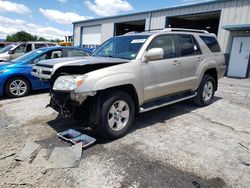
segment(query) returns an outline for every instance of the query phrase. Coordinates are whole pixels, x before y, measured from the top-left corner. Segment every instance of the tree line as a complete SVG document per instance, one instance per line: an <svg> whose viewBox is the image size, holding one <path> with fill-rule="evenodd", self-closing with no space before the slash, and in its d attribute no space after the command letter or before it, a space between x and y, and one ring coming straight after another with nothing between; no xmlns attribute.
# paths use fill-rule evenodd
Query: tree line
<svg viewBox="0 0 250 188"><path fill-rule="evenodd" d="M7 35L6 40L8 42L18 42L35 41L47 41L56 42L58 43L64 41L62 40L57 39L53 40L50 40L43 37L40 37L36 35L33 35L27 32L23 31L19 31L15 33L10 35Z"/></svg>

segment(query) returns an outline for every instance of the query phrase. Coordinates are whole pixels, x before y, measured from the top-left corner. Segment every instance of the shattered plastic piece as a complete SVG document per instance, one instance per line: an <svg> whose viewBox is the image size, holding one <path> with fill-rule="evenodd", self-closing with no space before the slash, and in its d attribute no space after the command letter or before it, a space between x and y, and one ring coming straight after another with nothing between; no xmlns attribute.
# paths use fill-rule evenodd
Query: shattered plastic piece
<svg viewBox="0 0 250 188"><path fill-rule="evenodd" d="M16 158L15 159L15 160L20 161L22 161L29 157L39 146L38 144L34 143L26 143L24 147L22 149L18 154Z"/></svg>
<svg viewBox="0 0 250 188"><path fill-rule="evenodd" d="M48 169L53 168L69 168L78 167L79 165L82 153L82 143L78 143L80 144L73 145L72 147L55 147L51 154L50 158L49 158L47 167Z"/></svg>
<svg viewBox="0 0 250 188"><path fill-rule="evenodd" d="M71 139L71 142L75 144L79 143L81 142L83 146L82 147L84 148L89 146L93 144L96 140L96 139L85 134L83 134L75 138Z"/></svg>
<svg viewBox="0 0 250 188"><path fill-rule="evenodd" d="M48 162L49 161L45 158L48 156L48 150L46 149L41 149L37 155L33 162L34 165L39 166L45 166L43 167L47 166Z"/></svg>
<svg viewBox="0 0 250 188"><path fill-rule="evenodd" d="M248 147L247 148L244 144L240 143L238 144L241 145L244 149L249 150Z"/></svg>
<svg viewBox="0 0 250 188"><path fill-rule="evenodd" d="M200 184L196 181L192 181L192 183L196 188L200 188Z"/></svg>
<svg viewBox="0 0 250 188"><path fill-rule="evenodd" d="M1 159L0 162L0 172L2 172L9 168L11 164L14 159L14 156L12 155L13 156L9 156Z"/></svg>
<svg viewBox="0 0 250 188"><path fill-rule="evenodd" d="M242 164L246 166L250 166L250 163L245 162L241 162Z"/></svg>
<svg viewBox="0 0 250 188"><path fill-rule="evenodd" d="M67 141L71 142L72 144L76 144L81 142L82 143L82 147L85 148L93 144L96 140L96 139L92 137L85 134L81 134L81 133L72 129L70 129L65 131L64 131L57 134L59 138L60 138Z"/></svg>
<svg viewBox="0 0 250 188"><path fill-rule="evenodd" d="M81 135L81 133L72 129L68 129L68 130L61 132L60 131L57 135L61 138L68 141L72 138L73 138L77 137Z"/></svg>
<svg viewBox="0 0 250 188"><path fill-rule="evenodd" d="M10 157L16 154L16 153L12 151L13 152L9 152L4 154L0 156L0 160Z"/></svg>

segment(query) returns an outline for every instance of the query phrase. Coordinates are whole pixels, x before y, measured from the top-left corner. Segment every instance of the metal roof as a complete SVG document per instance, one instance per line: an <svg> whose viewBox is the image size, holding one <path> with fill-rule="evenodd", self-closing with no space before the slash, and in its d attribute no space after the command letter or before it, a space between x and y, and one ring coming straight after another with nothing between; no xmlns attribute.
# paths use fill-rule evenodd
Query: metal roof
<svg viewBox="0 0 250 188"><path fill-rule="evenodd" d="M236 25L228 25L222 26L222 30L223 29L230 31L237 31L250 30L250 24L238 24Z"/></svg>
<svg viewBox="0 0 250 188"><path fill-rule="evenodd" d="M93 19L84 20L80 21L73 22L73 24L83 23L95 21L105 20L114 18L118 18L122 17L131 16L142 14L148 14L154 12L169 10L179 8L183 8L195 6L201 6L210 4L223 2L226 1L233 1L231 0L205 0L204 2L196 3L191 3L175 6L167 7L165 8L152 10L139 12L135 13L119 15L115 16L104 17Z"/></svg>

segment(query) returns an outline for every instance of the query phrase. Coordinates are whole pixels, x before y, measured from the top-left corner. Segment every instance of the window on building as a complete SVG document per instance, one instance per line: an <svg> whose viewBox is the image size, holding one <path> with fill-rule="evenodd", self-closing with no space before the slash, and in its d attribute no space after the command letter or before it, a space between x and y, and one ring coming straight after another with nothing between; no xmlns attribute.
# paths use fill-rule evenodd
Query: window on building
<svg viewBox="0 0 250 188"><path fill-rule="evenodd" d="M221 50L219 45L215 37L209 36L200 36L201 39L205 42L209 49L213 52L220 52Z"/></svg>
<svg viewBox="0 0 250 188"><path fill-rule="evenodd" d="M164 36L160 36L154 39L150 44L148 48L148 50L154 48L162 48L164 51L164 59L168 58L172 58L176 57L176 51L174 39L172 35L162 35Z"/></svg>
<svg viewBox="0 0 250 188"><path fill-rule="evenodd" d="M180 55L183 56L188 56L201 54L201 51L199 46L197 42L193 36L191 35L177 35L179 43L180 49Z"/></svg>

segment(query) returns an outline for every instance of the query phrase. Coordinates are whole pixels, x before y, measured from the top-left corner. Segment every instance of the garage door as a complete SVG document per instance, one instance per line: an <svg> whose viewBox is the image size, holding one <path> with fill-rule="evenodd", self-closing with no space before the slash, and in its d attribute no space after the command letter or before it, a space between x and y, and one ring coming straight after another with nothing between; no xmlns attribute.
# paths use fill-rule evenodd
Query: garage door
<svg viewBox="0 0 250 188"><path fill-rule="evenodd" d="M244 78L248 76L248 72L250 60L250 37L234 37L233 42L230 58L230 60L228 70L228 76Z"/></svg>
<svg viewBox="0 0 250 188"><path fill-rule="evenodd" d="M92 48L91 47L95 48L97 46L101 44L101 25L96 26L84 27L83 26L82 33L82 44L84 47L88 47Z"/></svg>

